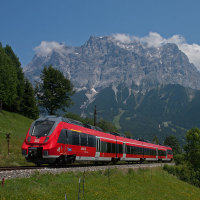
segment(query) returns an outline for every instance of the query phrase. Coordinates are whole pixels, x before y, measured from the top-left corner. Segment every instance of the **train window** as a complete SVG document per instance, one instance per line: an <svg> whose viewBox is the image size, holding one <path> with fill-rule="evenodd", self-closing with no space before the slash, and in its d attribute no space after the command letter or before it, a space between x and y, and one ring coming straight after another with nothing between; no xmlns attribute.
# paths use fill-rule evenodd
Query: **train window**
<svg viewBox="0 0 200 200"><path fill-rule="evenodd" d="M127 154L130 154L131 153L130 148L131 147L127 145Z"/></svg>
<svg viewBox="0 0 200 200"><path fill-rule="evenodd" d="M96 137L92 135L88 135L88 147L96 147Z"/></svg>
<svg viewBox="0 0 200 200"><path fill-rule="evenodd" d="M172 155L173 155L173 152L171 150L167 150L167 154Z"/></svg>
<svg viewBox="0 0 200 200"><path fill-rule="evenodd" d="M79 145L80 144L79 141L79 133L74 131L72 131L72 144L75 145Z"/></svg>
<svg viewBox="0 0 200 200"><path fill-rule="evenodd" d="M122 144L117 144L117 151L118 149L117 153L122 154L123 152L123 148Z"/></svg>
<svg viewBox="0 0 200 200"><path fill-rule="evenodd" d="M160 150L158 152L159 157L160 156L166 156L166 151Z"/></svg>
<svg viewBox="0 0 200 200"><path fill-rule="evenodd" d="M116 144L114 143L110 144L112 145L112 149L111 153L116 153Z"/></svg>
<svg viewBox="0 0 200 200"><path fill-rule="evenodd" d="M111 153L112 149L112 144L108 142L107 145L107 153Z"/></svg>
<svg viewBox="0 0 200 200"><path fill-rule="evenodd" d="M67 136L68 140L67 140L69 145L70 143L72 145L73 144L72 141L72 131L68 130L67 131Z"/></svg>
<svg viewBox="0 0 200 200"><path fill-rule="evenodd" d="M66 130L62 129L64 130L61 130L58 140L58 143L66 144Z"/></svg>
<svg viewBox="0 0 200 200"><path fill-rule="evenodd" d="M106 153L107 151L107 146L106 142L101 141L101 152Z"/></svg>
<svg viewBox="0 0 200 200"><path fill-rule="evenodd" d="M81 142L80 141L81 146L88 146L88 139L87 134L81 133L80 132L80 136Z"/></svg>

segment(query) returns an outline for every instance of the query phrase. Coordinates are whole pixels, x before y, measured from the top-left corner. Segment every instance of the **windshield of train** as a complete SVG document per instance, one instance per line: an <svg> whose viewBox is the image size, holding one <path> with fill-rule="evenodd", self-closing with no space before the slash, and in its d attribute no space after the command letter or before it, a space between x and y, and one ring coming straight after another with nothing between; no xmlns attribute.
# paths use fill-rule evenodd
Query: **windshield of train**
<svg viewBox="0 0 200 200"><path fill-rule="evenodd" d="M44 120L42 121L36 121L34 125L33 130L31 135L34 136L38 137L47 136L51 130L55 122L55 121Z"/></svg>

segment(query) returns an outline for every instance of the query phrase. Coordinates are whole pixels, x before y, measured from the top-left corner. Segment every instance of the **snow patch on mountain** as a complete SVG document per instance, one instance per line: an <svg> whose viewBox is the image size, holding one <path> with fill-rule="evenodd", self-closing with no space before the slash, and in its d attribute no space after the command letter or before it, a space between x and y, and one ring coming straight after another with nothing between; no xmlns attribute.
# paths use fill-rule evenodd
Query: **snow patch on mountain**
<svg viewBox="0 0 200 200"><path fill-rule="evenodd" d="M132 43L135 41L138 41L142 43L148 47L152 47L157 48L161 47L163 44L172 43L176 44L179 48L182 51L187 55L191 63L193 63L197 68L200 72L200 45L198 44L192 43L194 44L188 44L183 36L179 35L173 35L173 36L169 38L165 38L163 37L158 33L154 32L150 32L149 35L142 37L132 36L124 34L114 34L113 37L118 42L117 44L121 46L121 47L126 46L126 49L128 49L127 47Z"/></svg>

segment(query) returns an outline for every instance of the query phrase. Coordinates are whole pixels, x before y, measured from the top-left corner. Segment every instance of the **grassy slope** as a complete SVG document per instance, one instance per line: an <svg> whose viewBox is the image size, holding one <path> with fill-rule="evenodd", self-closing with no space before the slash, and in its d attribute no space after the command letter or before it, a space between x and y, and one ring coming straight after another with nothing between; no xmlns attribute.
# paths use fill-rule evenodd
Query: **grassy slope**
<svg viewBox="0 0 200 200"><path fill-rule="evenodd" d="M200 189L179 180L175 177L162 170L157 168L152 170L141 170L129 172L114 170L110 170L110 183L106 172L101 171L93 172L86 172L85 177L85 193L84 198L81 192L81 199L94 200L105 200L109 199L118 200L159 200L200 200ZM23 179L7 180L4 186L0 190L0 200L19 199L26 199L33 200L37 199L50 200L64 199L66 193L67 195L67 199L78 199L78 179L84 175L80 173L74 173L65 173L54 175L45 175L35 174L32 178ZM81 184L81 191L82 189L82 182Z"/></svg>
<svg viewBox="0 0 200 200"><path fill-rule="evenodd" d="M27 164L24 159L21 155L21 146L24 140L25 136L32 121L32 120L25 117L21 115L4 111L0 113L0 166L5 166L7 165L12 166L16 165ZM7 133L11 133L10 146L10 152L9 157L7 152L8 151L6 138L5 134Z"/></svg>

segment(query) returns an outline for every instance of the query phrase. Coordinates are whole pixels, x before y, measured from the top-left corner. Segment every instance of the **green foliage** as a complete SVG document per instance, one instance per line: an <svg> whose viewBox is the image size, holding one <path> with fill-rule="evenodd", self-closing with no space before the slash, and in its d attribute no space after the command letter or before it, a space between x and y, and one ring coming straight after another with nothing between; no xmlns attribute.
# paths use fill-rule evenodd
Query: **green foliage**
<svg viewBox="0 0 200 200"><path fill-rule="evenodd" d="M107 181L104 174L98 171L85 173L84 196L82 191L83 187L83 183L81 180L81 188L80 199L95 200L171 200L198 200L200 195L200 190L193 186L183 182L159 169L153 169L151 170L144 170L142 174L135 170L134 176L130 177L130 173L117 170L110 170L110 181ZM67 193L67 199L73 200L78 199L78 192L79 188L78 186L79 178L83 177L83 173L77 173L67 172L69 173L54 174L41 174L37 173L30 178L15 179L7 180L6 179L4 187L1 187L0 192L1 199L13 199L11 200L20 199L24 199L31 200L35 199L52 200L64 199Z"/></svg>
<svg viewBox="0 0 200 200"><path fill-rule="evenodd" d="M26 93L27 87L27 80L24 80L24 76L22 68L18 58L17 57L14 53L11 47L7 45L4 49L1 44L0 47L0 112L2 108L9 111L16 112L20 113L26 116L28 116L32 118L36 118L37 112L28 112L32 109L33 109L37 110L34 95L33 95L29 93L29 99L32 98L31 101L34 103L30 104L29 105L30 102L25 101L24 96L26 96L25 91ZM28 106L33 106L31 107Z"/></svg>
<svg viewBox="0 0 200 200"><path fill-rule="evenodd" d="M132 138L132 135L130 131L125 131L124 134L126 137L131 138Z"/></svg>
<svg viewBox="0 0 200 200"><path fill-rule="evenodd" d="M69 118L70 118L81 122L85 124L88 124L93 125L94 121L93 119L89 118L86 117L86 118L80 116L80 115L72 113L67 113L67 114L63 116Z"/></svg>
<svg viewBox="0 0 200 200"><path fill-rule="evenodd" d="M5 50L2 48L0 48L0 100L2 103L2 107L11 110L17 98L17 74L15 69L10 58L6 55Z"/></svg>
<svg viewBox="0 0 200 200"><path fill-rule="evenodd" d="M171 147L173 151L174 154L180 154L181 152L181 148L177 138L175 137L177 136L170 136L166 137L166 138L164 142L164 145L167 145Z"/></svg>
<svg viewBox="0 0 200 200"><path fill-rule="evenodd" d="M192 167L196 169L200 169L200 129L196 128L192 128L194 129L190 129L186 134L186 140L187 142L184 149L185 149L186 159Z"/></svg>
<svg viewBox="0 0 200 200"><path fill-rule="evenodd" d="M102 119L96 124L102 129L104 130L102 131L109 132L118 132L118 130L114 125L113 123Z"/></svg>
<svg viewBox="0 0 200 200"><path fill-rule="evenodd" d="M0 166L14 166L31 164L32 165L31 163L27 163L24 157L22 157L21 152L21 146L25 138L27 132L33 120L32 120L21 115L16 113L4 111L3 110L0 114ZM6 136L7 133L10 133L10 154L8 155Z"/></svg>
<svg viewBox="0 0 200 200"><path fill-rule="evenodd" d="M118 130L113 123L102 119L98 122L97 122L96 126L100 127L103 131L108 132L118 132ZM89 124L92 125L94 124L94 120L91 118L87 118L87 117L85 118L80 116L80 115L72 113L66 113L68 114L64 115L64 117L67 117L81 122L85 124Z"/></svg>
<svg viewBox="0 0 200 200"><path fill-rule="evenodd" d="M24 82L24 75L23 71L21 67L21 63L20 63L18 58L15 54L12 49L9 45L6 45L5 49L4 47L5 52L10 59L15 69L17 77L16 82L17 97L15 101L13 111L17 112L21 112L22 110L22 104L24 92L25 83Z"/></svg>
<svg viewBox="0 0 200 200"><path fill-rule="evenodd" d="M176 165L180 165L185 163L185 155L183 154L175 154L174 156L174 160Z"/></svg>
<svg viewBox="0 0 200 200"><path fill-rule="evenodd" d="M159 140L157 136L154 136L153 141L155 144L159 144Z"/></svg>
<svg viewBox="0 0 200 200"><path fill-rule="evenodd" d="M184 164L182 165L174 166L170 166L166 165L162 168L165 170L169 173L170 173L176 176L181 180L189 183L194 185L198 187L200 187L200 171L198 170L194 170L194 169L189 167L188 165Z"/></svg>
<svg viewBox="0 0 200 200"><path fill-rule="evenodd" d="M34 90L31 84L28 80L29 79L25 79L25 83L24 92L22 103L22 108L24 116L34 119L38 118L39 114L39 111L37 106L36 105L36 100L34 96Z"/></svg>
<svg viewBox="0 0 200 200"><path fill-rule="evenodd" d="M62 109L64 112L66 107L69 107L72 103L70 96L74 94L73 86L69 80L63 75L63 73L56 69L55 69L51 66L47 67L44 67L44 68L40 77L42 81L42 83L38 83L36 88L36 92L38 100L39 105L44 108L45 108L49 115L55 114L58 109Z"/></svg>

